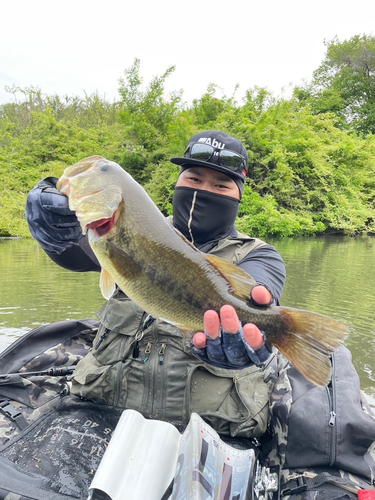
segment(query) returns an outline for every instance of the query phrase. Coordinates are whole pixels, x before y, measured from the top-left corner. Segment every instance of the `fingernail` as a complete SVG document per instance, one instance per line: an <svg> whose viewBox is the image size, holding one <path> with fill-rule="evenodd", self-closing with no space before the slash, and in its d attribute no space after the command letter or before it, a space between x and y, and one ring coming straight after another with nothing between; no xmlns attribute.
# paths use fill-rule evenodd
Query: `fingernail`
<svg viewBox="0 0 375 500"><path fill-rule="evenodd" d="M215 324L216 318L211 315L207 314L205 318L205 323L206 321L207 326L214 326Z"/></svg>
<svg viewBox="0 0 375 500"><path fill-rule="evenodd" d="M226 308L222 308L221 313L221 317L222 321L223 319L227 321L229 320L233 320L233 312L230 310Z"/></svg>

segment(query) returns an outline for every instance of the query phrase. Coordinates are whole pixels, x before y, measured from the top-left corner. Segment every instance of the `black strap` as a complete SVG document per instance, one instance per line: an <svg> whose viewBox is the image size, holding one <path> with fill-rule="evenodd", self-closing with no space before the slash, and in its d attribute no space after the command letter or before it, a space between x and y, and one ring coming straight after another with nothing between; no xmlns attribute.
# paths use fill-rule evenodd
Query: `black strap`
<svg viewBox="0 0 375 500"><path fill-rule="evenodd" d="M310 490L314 490L325 483L329 483L342 488L355 494L361 488L352 481L348 479L334 476L327 472L323 472L318 474L314 478L309 478L301 474L301 475L287 482L286 485L287 487L282 490L281 494L282 496L295 494ZM368 489L372 489L370 486Z"/></svg>
<svg viewBox="0 0 375 500"><path fill-rule="evenodd" d="M26 428L28 424L21 411L16 408L9 400L3 400L0 404L0 411L9 418L16 423L19 428L21 431Z"/></svg>
<svg viewBox="0 0 375 500"><path fill-rule="evenodd" d="M353 488L353 492L360 489L360 487L355 486L353 482L348 479L343 478L335 476L333 476L327 472L322 472L315 477L307 480L308 486L308 490L314 489L318 487L327 482L334 484L338 486L349 486Z"/></svg>

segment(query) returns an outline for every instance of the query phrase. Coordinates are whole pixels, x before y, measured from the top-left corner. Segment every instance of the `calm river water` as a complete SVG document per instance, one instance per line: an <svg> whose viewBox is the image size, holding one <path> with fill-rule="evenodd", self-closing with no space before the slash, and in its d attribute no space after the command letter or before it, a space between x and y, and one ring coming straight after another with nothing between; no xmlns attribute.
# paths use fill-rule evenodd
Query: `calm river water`
<svg viewBox="0 0 375 500"><path fill-rule="evenodd" d="M351 329L346 344L352 353L355 366L360 376L362 388L374 407L375 399L375 238L326 237L309 239L287 239L269 240L283 256L287 270L287 281L282 300L282 305L305 309L323 314L346 323ZM25 332L44 324L69 319L94 318L96 312L104 302L99 289L99 275L95 273L74 273L63 270L49 260L33 240L12 240L2 239L0 245L0 351Z"/></svg>

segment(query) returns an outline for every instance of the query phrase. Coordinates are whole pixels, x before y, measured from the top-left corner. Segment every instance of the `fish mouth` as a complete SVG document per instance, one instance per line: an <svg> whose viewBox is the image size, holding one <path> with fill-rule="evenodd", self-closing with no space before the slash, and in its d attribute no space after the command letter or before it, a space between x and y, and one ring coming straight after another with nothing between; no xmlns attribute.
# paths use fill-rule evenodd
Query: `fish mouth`
<svg viewBox="0 0 375 500"><path fill-rule="evenodd" d="M91 230L95 232L97 237L101 238L105 236L111 231L115 224L116 212L115 212L111 218L101 219L90 223L86 225L86 228Z"/></svg>

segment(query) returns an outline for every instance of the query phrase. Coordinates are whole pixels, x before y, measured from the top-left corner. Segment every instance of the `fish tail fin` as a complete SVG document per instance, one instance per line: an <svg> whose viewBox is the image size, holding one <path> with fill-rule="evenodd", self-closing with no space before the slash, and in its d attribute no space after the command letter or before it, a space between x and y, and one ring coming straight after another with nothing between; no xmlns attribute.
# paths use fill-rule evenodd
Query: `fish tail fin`
<svg viewBox="0 0 375 500"><path fill-rule="evenodd" d="M283 330L272 343L288 358L295 367L306 379L319 386L323 386L329 383L332 373L332 368L330 358L330 354L341 345L348 333L348 329L346 325L330 318L311 312L289 308L280 307L278 308L282 318Z"/></svg>

